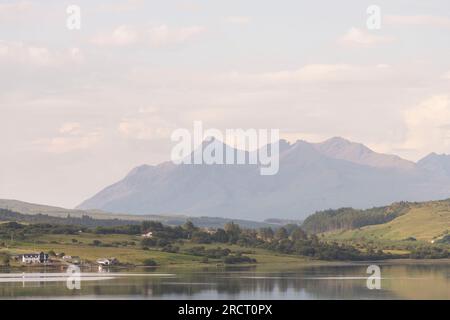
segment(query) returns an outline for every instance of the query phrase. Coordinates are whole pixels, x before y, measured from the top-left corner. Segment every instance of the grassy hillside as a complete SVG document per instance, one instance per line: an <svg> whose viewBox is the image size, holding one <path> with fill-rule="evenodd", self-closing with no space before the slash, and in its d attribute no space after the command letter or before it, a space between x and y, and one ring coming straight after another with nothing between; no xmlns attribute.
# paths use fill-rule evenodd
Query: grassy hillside
<svg viewBox="0 0 450 320"><path fill-rule="evenodd" d="M344 240L348 239L357 240L404 240L410 238L430 242L433 240L439 239L450 232L450 200L435 201L420 203L409 203L409 209L400 216L386 223L367 226L356 229L330 232L326 236L331 239Z"/></svg>
<svg viewBox="0 0 450 320"><path fill-rule="evenodd" d="M383 207L376 207L364 210L349 208L331 209L317 212L306 219L302 225L303 230L309 233L322 233L339 230L344 230L355 229L371 225L377 225L387 223L409 211L411 204L407 202L399 202Z"/></svg>
<svg viewBox="0 0 450 320"><path fill-rule="evenodd" d="M0 208L9 210L23 214L33 215L34 214L45 214L50 216L61 217L66 217L69 215L73 217L82 217L83 215L87 215L93 218L102 219L109 219L114 218L127 220L131 220L135 219L140 221L144 219L140 216L113 214L105 212L93 210L85 210L69 209L58 207L44 205L25 202L17 200L4 199L0 199Z"/></svg>
<svg viewBox="0 0 450 320"><path fill-rule="evenodd" d="M100 247L94 247L87 244L72 244L70 242L73 237L66 239L63 237L56 236L52 238L53 243L42 243L43 237L37 240L38 244L25 242L18 242L13 246L8 248L0 249L0 252L8 252L12 254L21 254L26 253L52 250L56 252L63 252L70 255L80 256L84 260L94 261L99 258L114 257L123 263L129 263L137 265L141 264L147 259L154 259L160 266L182 266L199 267L220 264L220 259L212 259L207 263L202 261L202 257L195 256L183 253L170 253L157 250L142 250L138 246L130 248L118 248L112 247L108 248ZM257 260L259 264L299 264L310 260L304 257L280 254L275 254L271 251L259 249L254 249L247 255ZM95 236L94 238L105 242L112 241L117 241L119 237L115 237ZM229 245L222 245L222 248L228 248L233 251L251 250L242 247ZM206 247L216 248L219 245L215 244ZM131 237L120 237L127 240L131 240Z"/></svg>
<svg viewBox="0 0 450 320"><path fill-rule="evenodd" d="M28 239L18 241L2 240L4 247L0 242L0 253L19 254L42 251L47 252L51 250L57 253L63 252L67 255L78 256L85 262L88 261L92 262L100 258L116 257L121 263L126 263L138 265L142 265L146 259L154 259L160 266L191 267L196 267L215 266L222 263L220 259L210 259L206 263L202 257L189 254L185 252L187 249L195 247L202 246L208 249L213 249L218 247L227 248L234 252L240 252L245 251L247 256L256 259L259 265L278 265L282 266L291 265L296 265L310 261L310 259L304 257L284 254L257 248L249 248L226 243L200 244L194 244L187 241L176 242L181 248L180 252L165 252L159 248L151 248L148 250L143 250L140 244L142 237L138 235L112 234L107 235L88 233L81 233L79 234L44 234ZM101 241L102 246L93 246L92 243L96 240ZM121 245L115 246L104 246L118 243ZM17 261L14 265L20 265Z"/></svg>

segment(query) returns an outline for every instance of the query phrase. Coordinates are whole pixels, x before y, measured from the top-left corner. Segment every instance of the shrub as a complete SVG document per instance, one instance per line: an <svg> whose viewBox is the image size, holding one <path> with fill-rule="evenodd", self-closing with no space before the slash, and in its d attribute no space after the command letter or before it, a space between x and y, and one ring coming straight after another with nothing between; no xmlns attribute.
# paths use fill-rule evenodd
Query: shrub
<svg viewBox="0 0 450 320"><path fill-rule="evenodd" d="M247 263L256 263L256 260L247 256L237 255L230 255L226 257L223 260L225 264L230 264Z"/></svg>
<svg viewBox="0 0 450 320"><path fill-rule="evenodd" d="M141 240L141 245L145 247L152 247L156 246L156 240L150 238L146 238Z"/></svg>
<svg viewBox="0 0 450 320"><path fill-rule="evenodd" d="M153 259L146 259L143 261L143 265L146 266L157 266L156 260L155 262Z"/></svg>

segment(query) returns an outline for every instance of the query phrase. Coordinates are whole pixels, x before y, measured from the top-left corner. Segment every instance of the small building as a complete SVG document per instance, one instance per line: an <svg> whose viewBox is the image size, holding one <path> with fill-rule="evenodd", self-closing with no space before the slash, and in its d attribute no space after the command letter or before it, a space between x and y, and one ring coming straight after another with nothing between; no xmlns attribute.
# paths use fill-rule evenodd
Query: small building
<svg viewBox="0 0 450 320"><path fill-rule="evenodd" d="M118 263L118 260L115 258L101 258L96 261L99 265L104 266L109 266L114 265Z"/></svg>
<svg viewBox="0 0 450 320"><path fill-rule="evenodd" d="M81 262L81 260L79 256L74 256L66 255L62 258L65 262L73 264L80 264Z"/></svg>
<svg viewBox="0 0 450 320"><path fill-rule="evenodd" d="M213 235L217 233L217 230L212 228L204 228L203 231L208 234L211 235Z"/></svg>
<svg viewBox="0 0 450 320"><path fill-rule="evenodd" d="M153 237L153 233L152 232L148 232L144 234L142 234L142 237L147 238L152 238Z"/></svg>
<svg viewBox="0 0 450 320"><path fill-rule="evenodd" d="M30 264L37 263L47 263L49 260L49 255L45 253L41 252L39 253L35 253L23 254L22 257L22 263Z"/></svg>

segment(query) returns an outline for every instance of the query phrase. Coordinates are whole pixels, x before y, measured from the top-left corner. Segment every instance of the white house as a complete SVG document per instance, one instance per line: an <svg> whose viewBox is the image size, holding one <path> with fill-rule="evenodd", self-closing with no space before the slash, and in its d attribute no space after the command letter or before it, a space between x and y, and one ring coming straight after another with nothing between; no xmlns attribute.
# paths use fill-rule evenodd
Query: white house
<svg viewBox="0 0 450 320"><path fill-rule="evenodd" d="M33 263L47 263L49 259L49 255L42 252L40 253L35 253L23 254L22 257L22 263L32 264Z"/></svg>
<svg viewBox="0 0 450 320"><path fill-rule="evenodd" d="M111 258L107 259L105 258L101 258L103 259L99 259L96 261L99 265L104 266L108 266L113 265L118 263L118 260L115 258Z"/></svg>
<svg viewBox="0 0 450 320"><path fill-rule="evenodd" d="M203 231L208 234L211 235L213 235L217 233L217 230L212 228L204 228Z"/></svg>
<svg viewBox="0 0 450 320"><path fill-rule="evenodd" d="M142 234L142 237L147 238L152 238L153 237L153 233L151 232L147 232L149 233Z"/></svg>

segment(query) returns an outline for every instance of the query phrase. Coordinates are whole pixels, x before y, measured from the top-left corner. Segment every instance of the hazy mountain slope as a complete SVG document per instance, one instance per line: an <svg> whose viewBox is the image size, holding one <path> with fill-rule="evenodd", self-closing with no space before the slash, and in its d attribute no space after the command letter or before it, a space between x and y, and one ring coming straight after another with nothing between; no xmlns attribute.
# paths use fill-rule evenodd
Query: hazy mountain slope
<svg viewBox="0 0 450 320"><path fill-rule="evenodd" d="M401 158L395 155L391 155L378 153L359 143L355 143L339 137L335 137L320 143L314 144L314 147L321 153L332 158L345 160L356 163L375 167L384 168L412 169L415 167L415 163Z"/></svg>
<svg viewBox="0 0 450 320"><path fill-rule="evenodd" d="M32 215L33 214L47 214L53 216L65 217L69 214L75 216L79 216L86 215L90 211L73 209L68 209L57 207L24 202L16 200L4 199L0 199L0 208L5 209L24 214Z"/></svg>
<svg viewBox="0 0 450 320"><path fill-rule="evenodd" d="M450 179L438 178L428 170L420 168L408 161L392 156L375 153L362 145L352 143L340 138L334 138L319 144L311 144L301 140L291 145L282 140L280 151L280 169L277 175L261 177L258 165L175 165L169 162L154 166L141 166L133 170L122 180L108 187L81 204L80 209L99 209L112 212L123 212L141 214L182 214L251 219L261 220L272 217L301 219L316 211L331 208L347 207L364 208L384 205L398 201L422 201L446 198L450 195Z"/></svg>
<svg viewBox="0 0 450 320"><path fill-rule="evenodd" d="M450 233L450 199L443 201L435 201L420 203L410 203L410 208L407 212L387 223L368 226L357 229L336 233L332 233L328 236L332 238L345 239L353 239L380 240L402 240L413 237L419 240L429 241L440 238L446 234Z"/></svg>
<svg viewBox="0 0 450 320"><path fill-rule="evenodd" d="M432 153L418 161L417 165L422 168L429 171L441 176L450 177L450 155L443 154L439 155L435 153Z"/></svg>
<svg viewBox="0 0 450 320"><path fill-rule="evenodd" d="M44 205L29 203L16 200L0 199L0 209L5 209L22 215L26 215L30 216L29 222L53 223L58 220L45 221L45 216L38 220L31 217L40 214L52 217L57 217L62 219L59 224L63 224L65 220L70 224L68 216L75 220L85 215L97 220L100 226L104 221L106 225L120 225L148 220L160 221L168 225L182 225L188 220L192 221L196 226L203 227L223 228L225 224L233 220L219 217L191 217L183 215L139 215L117 214L93 210L84 210L68 209ZM258 228L272 226L276 227L280 225L280 221L268 222L260 222L242 219L233 219L234 222L245 228ZM21 221L27 221L27 217L22 217Z"/></svg>

